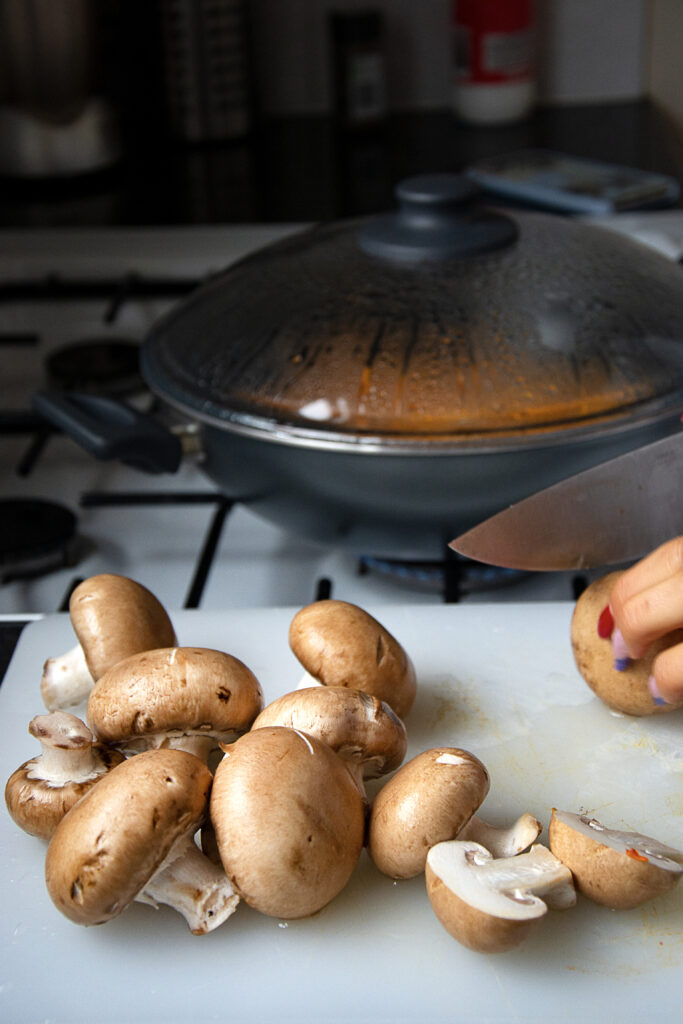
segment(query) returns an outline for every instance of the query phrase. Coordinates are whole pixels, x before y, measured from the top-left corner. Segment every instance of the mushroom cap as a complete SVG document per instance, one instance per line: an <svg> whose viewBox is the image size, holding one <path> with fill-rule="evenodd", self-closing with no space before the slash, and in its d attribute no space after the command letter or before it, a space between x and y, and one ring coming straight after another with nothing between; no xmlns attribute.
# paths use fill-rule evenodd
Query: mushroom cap
<svg viewBox="0 0 683 1024"><path fill-rule="evenodd" d="M252 730L270 726L282 726L295 729L316 737L329 746L344 760L360 765L364 779L376 778L399 767L403 760L407 747L407 734L405 726L388 704L367 693L338 686L322 686L294 691L283 695L264 708L252 725Z"/></svg>
<svg viewBox="0 0 683 1024"><path fill-rule="evenodd" d="M439 842L454 839L485 799L490 787L490 780L486 768L475 755L459 748L440 747L424 751L406 763L389 779L376 796L371 810L368 833L368 852L380 871L394 878L409 878L424 871L428 850Z"/></svg>
<svg viewBox="0 0 683 1024"><path fill-rule="evenodd" d="M92 677L96 680L119 661L141 651L174 645L176 641L175 631L167 612L157 598L143 585L125 576L104 573L87 578L74 589L69 604L71 623L84 653L86 662Z"/></svg>
<svg viewBox="0 0 683 1024"><path fill-rule="evenodd" d="M662 651L675 644L683 642L683 630L676 630L652 644L642 658L631 662L625 670L619 671L614 666L614 657L610 638L601 638L598 633L598 622L600 615L609 602L612 590L622 572L616 571L597 579L584 590L576 603L571 622L571 642L577 669L591 690L609 707L626 714L637 716L665 714L682 705L678 704L655 705L647 685L654 659Z"/></svg>
<svg viewBox="0 0 683 1024"><path fill-rule="evenodd" d="M94 734L102 741L114 744L128 742L134 739L157 737L160 743L168 733L188 734L193 733L224 738L247 730L263 706L263 697L260 684L249 668L232 655L211 649L190 647L171 647L141 652L117 664L98 680L88 699L86 719Z"/></svg>
<svg viewBox="0 0 683 1024"><path fill-rule="evenodd" d="M558 811L554 809L549 827L549 844L552 851L572 872L577 889L595 902L613 909L631 909L669 892L678 882L683 872L683 853L638 833L605 828L594 818L570 812Z"/></svg>
<svg viewBox="0 0 683 1024"><path fill-rule="evenodd" d="M216 769L209 809L223 866L232 884L246 902L265 915L293 919L311 915L331 901L347 883L362 851L364 828L364 803L343 761L325 744L296 730L280 727L268 727L247 733L225 749L225 756Z"/></svg>
<svg viewBox="0 0 683 1024"><path fill-rule="evenodd" d="M195 756L183 751L166 749L148 751L130 758L114 768L71 809L58 825L47 849L45 874L48 891L57 908L75 923L85 925L101 924L120 914L142 889L164 860L175 842L198 827L205 813L212 777L207 767Z"/></svg>
<svg viewBox="0 0 683 1024"><path fill-rule="evenodd" d="M321 600L298 610L290 625L289 640L291 649L308 673L324 685L345 687L366 692L389 704L399 717L404 718L412 706L416 693L415 670L409 657L399 642L371 615L354 604L336 600Z"/></svg>
<svg viewBox="0 0 683 1024"><path fill-rule="evenodd" d="M518 946L527 936L536 921L547 913L548 904L533 891L539 882L542 890L558 888L558 907L572 906L573 896L570 872L543 846L537 845L528 853L509 858L494 859L488 850L476 842L455 840L438 844L429 851L425 872L427 891L430 903L437 917L449 933L465 946L479 952L495 953L507 951Z"/></svg>
<svg viewBox="0 0 683 1024"><path fill-rule="evenodd" d="M81 720L66 712L61 711L33 717L29 725L29 733L42 742L47 741L52 749L75 752L80 751L91 755L93 766L85 778L68 778L44 770L46 758L44 754L39 754L23 763L8 779L5 789L5 800L10 816L23 831L42 839L49 839L61 819L78 800L113 767L124 759L124 755L118 751L93 742L92 734Z"/></svg>

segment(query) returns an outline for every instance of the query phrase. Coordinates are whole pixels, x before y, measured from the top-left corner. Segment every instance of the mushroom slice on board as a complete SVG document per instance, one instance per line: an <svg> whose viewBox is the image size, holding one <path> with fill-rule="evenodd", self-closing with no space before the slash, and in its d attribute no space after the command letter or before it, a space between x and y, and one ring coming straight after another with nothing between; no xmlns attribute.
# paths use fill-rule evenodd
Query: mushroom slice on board
<svg viewBox="0 0 683 1024"><path fill-rule="evenodd" d="M80 719L65 711L58 711L33 717L27 731L41 743L42 753L27 761L14 771L8 780L5 789L5 800L10 815L17 825L26 832L43 839L49 839L63 816L82 796L112 768L124 759L123 754L93 741L92 733Z"/></svg>
<svg viewBox="0 0 683 1024"><path fill-rule="evenodd" d="M542 830L542 825L531 813L523 813L510 827L498 827L488 823L475 814L463 828L458 832L458 839L464 840L468 839L480 843L496 858L507 857L512 857L526 850L536 841Z"/></svg>
<svg viewBox="0 0 683 1024"><path fill-rule="evenodd" d="M487 769L475 755L460 748L439 747L425 751L404 764L377 793L371 810L368 834L368 851L378 869L393 878L404 879L413 877L424 871L428 850L439 842L454 839L479 808L489 791L490 781Z"/></svg>
<svg viewBox="0 0 683 1024"><path fill-rule="evenodd" d="M398 768L402 762L407 748L407 734L405 726L388 704L369 694L343 687L325 686L297 690L282 696L266 706L253 723L252 730L269 726L281 726L297 729L324 742L334 750L346 764L357 783L361 795L366 798L364 781L382 776Z"/></svg>
<svg viewBox="0 0 683 1024"><path fill-rule="evenodd" d="M58 825L47 849L45 872L48 891L57 908L73 922L83 925L102 924L120 914L133 900L154 905L165 903L180 912L194 934L203 934L216 928L235 911L239 899L222 870L201 853L192 838L204 818L212 779L209 769L194 755L179 750L153 750L134 756L117 766L73 807Z"/></svg>
<svg viewBox="0 0 683 1024"><path fill-rule="evenodd" d="M291 622L289 632L290 648L308 673L301 685L307 687L314 685L342 686L367 692L388 703L399 717L405 718L416 697L416 676L411 660L399 642L371 615L356 605L337 600L322 600L300 609Z"/></svg>
<svg viewBox="0 0 683 1024"><path fill-rule="evenodd" d="M42 700L50 711L81 704L86 699L95 681L117 662L141 651L176 644L175 630L166 611L159 601L147 588L127 577L113 574L100 574L87 578L74 589L69 602L71 623L78 641L77 645L62 655L48 659L44 665L41 687Z"/></svg>
<svg viewBox="0 0 683 1024"><path fill-rule="evenodd" d="M606 828L593 817L553 809L549 829L549 845L554 854L572 871L577 889L595 902L613 909L631 909L669 892L678 882L683 872L683 852L636 832Z"/></svg>
<svg viewBox="0 0 683 1024"><path fill-rule="evenodd" d="M480 844L470 841L455 840L438 844L429 851L426 864L426 881L428 897L435 914L447 931L462 944L478 952L496 953L513 949L523 942L536 922L546 914L548 908L565 909L575 904L576 896L570 871L543 845L534 845L529 852L509 858L495 858Z"/></svg>
<svg viewBox="0 0 683 1024"><path fill-rule="evenodd" d="M174 647L145 651L120 662L101 677L89 696L86 717L88 724L99 739L131 752L165 746L188 750L206 760L211 750L223 742L229 742L248 729L263 706L263 696L259 682L249 668L232 655L211 649L191 647Z"/></svg>
<svg viewBox="0 0 683 1024"><path fill-rule="evenodd" d="M210 811L222 863L237 891L250 906L267 915L288 919L307 917L322 908L338 895L349 880L363 848L364 824L363 802L354 781L340 758L325 743L300 731L283 727L265 727L246 734L225 749L225 756L216 769L210 803Z"/></svg>

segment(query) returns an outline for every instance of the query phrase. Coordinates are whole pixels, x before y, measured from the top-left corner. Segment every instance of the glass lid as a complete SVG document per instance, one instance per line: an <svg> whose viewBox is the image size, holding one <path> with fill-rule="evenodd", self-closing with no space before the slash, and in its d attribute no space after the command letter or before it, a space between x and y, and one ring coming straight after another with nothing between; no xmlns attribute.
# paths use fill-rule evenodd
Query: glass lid
<svg viewBox="0 0 683 1024"><path fill-rule="evenodd" d="M408 182L398 214L320 226L292 236L241 261L198 290L157 325L143 347L143 369L150 385L173 403L202 418L240 429L409 441L525 435L644 415L650 408L671 407L683 397L683 270L645 245L587 223L539 213L486 211L460 195L426 199Z"/></svg>

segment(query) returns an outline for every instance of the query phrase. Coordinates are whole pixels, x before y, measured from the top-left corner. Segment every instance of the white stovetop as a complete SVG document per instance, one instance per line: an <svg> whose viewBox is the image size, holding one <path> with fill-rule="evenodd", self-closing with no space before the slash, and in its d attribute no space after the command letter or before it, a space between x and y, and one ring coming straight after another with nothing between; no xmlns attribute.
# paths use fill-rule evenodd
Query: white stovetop
<svg viewBox="0 0 683 1024"><path fill-rule="evenodd" d="M16 468L31 439L0 434L0 497L38 497L60 501L78 514L82 556L77 567L56 571L39 580L0 585L0 617L48 613L57 610L74 577L107 570L131 575L150 587L170 607L182 607L213 513L212 505L188 505L79 508L79 495L91 491L211 491L213 486L190 459L175 476L151 477L117 464L97 462L64 437L53 437L32 475L18 478ZM65 278L115 279L131 272L160 277L202 279L257 249L305 226L290 224L156 228L102 228L0 231L0 283L40 278L57 271ZM328 550L289 535L255 517L248 509L235 508L229 517L201 605L206 608L299 604L312 600L319 577L333 578L334 596L361 601L438 603L442 596L431 586L408 590L376 575L359 577L354 555ZM28 409L32 394L44 385L41 356L67 342L88 338L129 338L140 340L172 300L147 298L124 303L114 323L103 322L107 301L4 301L0 306L0 333L37 332L41 344L3 347L3 372L0 376L0 408ZM673 210L603 220L607 226L630 233L674 258L683 248L683 211ZM571 599L571 574L551 574L466 600Z"/></svg>

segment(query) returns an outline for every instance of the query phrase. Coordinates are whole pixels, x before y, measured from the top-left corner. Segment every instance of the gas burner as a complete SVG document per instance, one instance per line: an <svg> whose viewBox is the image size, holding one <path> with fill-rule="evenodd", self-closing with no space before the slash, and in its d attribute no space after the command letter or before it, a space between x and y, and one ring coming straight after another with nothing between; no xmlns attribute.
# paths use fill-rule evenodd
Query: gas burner
<svg viewBox="0 0 683 1024"><path fill-rule="evenodd" d="M0 582L5 583L42 576L56 569L75 564L76 517L70 510L56 503L40 499L5 498L0 501Z"/></svg>
<svg viewBox="0 0 683 1024"><path fill-rule="evenodd" d="M116 397L121 397L137 393L145 387L140 371L139 359L140 345L128 339L108 338L104 339L85 339L71 343L50 353L46 358L46 370L51 384L65 390L84 391Z"/></svg>
<svg viewBox="0 0 683 1024"><path fill-rule="evenodd" d="M456 601L463 597L516 584L529 576L529 572L488 565L462 558L449 550L442 560L428 561L418 561L360 556L359 571L362 575L373 572L397 584L418 590L440 593L447 601Z"/></svg>

